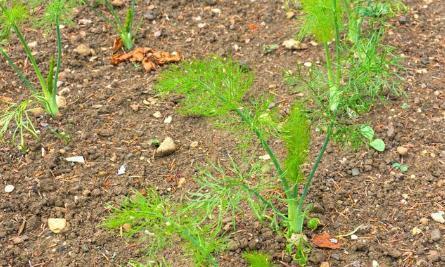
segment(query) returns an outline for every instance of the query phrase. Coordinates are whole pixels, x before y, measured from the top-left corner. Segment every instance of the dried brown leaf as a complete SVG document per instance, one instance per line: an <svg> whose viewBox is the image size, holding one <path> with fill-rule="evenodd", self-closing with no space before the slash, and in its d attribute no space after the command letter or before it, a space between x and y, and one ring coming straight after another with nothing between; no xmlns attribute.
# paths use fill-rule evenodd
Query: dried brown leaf
<svg viewBox="0 0 445 267"><path fill-rule="evenodd" d="M323 234L315 235L312 239L312 243L316 246L321 248L338 249L341 247L341 246L338 240L334 238L333 238L326 232L321 233Z"/></svg>
<svg viewBox="0 0 445 267"><path fill-rule="evenodd" d="M116 65L126 61L137 62L141 62L143 66L146 71L150 71L154 70L159 66L170 63L178 62L182 59L180 54L175 52L171 53L162 51L156 51L150 48L144 47L139 47L128 53L120 54L116 54L111 57L111 64Z"/></svg>
<svg viewBox="0 0 445 267"><path fill-rule="evenodd" d="M121 38L119 37L114 40L112 50L113 50L113 54L120 50L123 46L123 43Z"/></svg>
<svg viewBox="0 0 445 267"><path fill-rule="evenodd" d="M144 70L148 72L156 69L156 64L151 61L150 59L146 58L142 61L142 64L144 68Z"/></svg>

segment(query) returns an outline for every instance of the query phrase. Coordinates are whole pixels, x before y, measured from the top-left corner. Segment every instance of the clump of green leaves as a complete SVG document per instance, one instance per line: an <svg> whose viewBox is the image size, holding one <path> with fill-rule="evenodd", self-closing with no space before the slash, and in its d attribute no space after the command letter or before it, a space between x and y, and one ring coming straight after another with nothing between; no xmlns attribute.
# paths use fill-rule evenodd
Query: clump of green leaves
<svg viewBox="0 0 445 267"><path fill-rule="evenodd" d="M200 174L196 176L195 181L199 187L196 191L192 192L188 195L189 202L184 206L185 210L201 210L205 211L202 221L206 220L213 225L213 229L221 231L225 218L231 217L233 226L236 227L235 218L241 216L245 213L245 206L249 207L251 212L261 221L265 216L265 207L260 203L255 202L249 195L244 192L246 184L253 183L249 180L253 177L259 180L250 187L257 192L261 192L271 186L269 181L266 180L261 173L261 164L254 164L246 172L242 172L236 162L231 159L231 165L225 168L221 166L216 166L212 164L211 169L203 169Z"/></svg>
<svg viewBox="0 0 445 267"><path fill-rule="evenodd" d="M409 167L408 165L401 163L397 162L394 162L392 165L393 168L400 171L400 172L404 173L408 171Z"/></svg>
<svg viewBox="0 0 445 267"><path fill-rule="evenodd" d="M243 257L248 263L250 267L271 267L273 266L271 262L270 256L262 252L254 251L250 252L245 252L243 253Z"/></svg>
<svg viewBox="0 0 445 267"><path fill-rule="evenodd" d="M253 75L242 66L231 60L225 60L218 58L210 58L201 60L194 60L177 65L173 65L161 73L155 86L155 90L162 94L175 93L182 95L184 97L180 111L183 115L208 116L224 115L240 106L243 97L252 84L253 80Z"/></svg>
<svg viewBox="0 0 445 267"><path fill-rule="evenodd" d="M320 220L317 218L312 218L308 220L307 225L309 229L313 230L313 231L317 229L320 224Z"/></svg>
<svg viewBox="0 0 445 267"><path fill-rule="evenodd" d="M373 128L368 125L362 125L361 129L360 127L360 132L365 139L366 139L370 147L371 147L380 152L383 152L385 149L385 144L383 140L378 138L375 139L374 136L375 134Z"/></svg>
<svg viewBox="0 0 445 267"><path fill-rule="evenodd" d="M362 114L369 111L376 101L382 100L387 95L400 95L399 80L396 74L400 68L399 59L394 53L394 48L383 43L385 21L395 13L395 4L389 4L385 1L368 1L354 0L350 1L316 0L301 1L304 13L303 20L303 25L299 33L300 39L311 35L324 46L326 62L325 66L315 65L308 69L298 66L296 73L286 72L286 81L298 90L304 92L306 103L311 107L311 118L320 124L321 129L332 120L332 101L335 100L336 119L334 123L334 139L341 142L346 141L357 147L356 143L358 131L351 130ZM328 49L328 43L334 40L334 46L333 51Z"/></svg>
<svg viewBox="0 0 445 267"><path fill-rule="evenodd" d="M206 266L215 265L216 261L211 254L220 251L224 248L224 243L217 230L213 229L210 224L201 223L202 214L203 210L194 210L186 209L179 203L172 203L166 198L161 197L155 190L149 189L144 197L141 193L136 193L133 197L125 199L123 203L118 207L110 207L112 211L111 215L104 221L103 226L109 229L119 229L124 225L128 225L125 235L131 237L137 234L142 234L141 238L149 244L147 253L149 257L156 257L164 249L176 243L178 238L180 238L182 247L188 255L191 255L196 266Z"/></svg>
<svg viewBox="0 0 445 267"><path fill-rule="evenodd" d="M3 138L12 124L16 124L12 134L12 139L15 140L17 133L20 137L19 147L25 151L25 140L24 135L26 131L33 136L37 136L37 132L32 124L29 114L29 110L37 105L43 108L47 113L53 117L57 116L59 112L57 101L57 87L58 77L62 62L62 40L60 28L60 21L66 13L68 8L66 4L70 1L55 0L45 2L46 6L42 21L49 23L55 26L56 38L56 56L51 57L46 76L43 72L32 52L25 37L20 29L21 25L28 19L31 8L20 1L13 1L6 3L0 3L0 9L1 35L5 38L9 37L11 33L15 34L19 41L27 58L31 64L35 77L38 82L38 88L34 83L33 79L29 79L16 63L12 59L4 48L0 46L0 53L7 63L14 71L25 86L30 91L31 95L30 99L24 100L16 104L12 104L3 111L0 116L0 138Z"/></svg>
<svg viewBox="0 0 445 267"><path fill-rule="evenodd" d="M125 20L121 19L117 11L110 2L109 0L102 0L98 2L100 2L105 6L110 13L112 17L110 20L107 16L103 16L114 28L118 34L121 41L123 45L126 50L131 50L134 46L134 40L136 33L135 27L134 26L134 22L136 14L136 0L131 0L130 5L126 13Z"/></svg>

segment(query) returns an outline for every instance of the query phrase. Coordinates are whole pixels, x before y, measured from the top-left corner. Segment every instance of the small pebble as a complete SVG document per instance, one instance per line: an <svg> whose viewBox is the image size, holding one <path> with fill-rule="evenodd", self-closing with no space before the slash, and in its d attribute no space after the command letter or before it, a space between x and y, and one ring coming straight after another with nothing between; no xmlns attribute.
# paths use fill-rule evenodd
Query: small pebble
<svg viewBox="0 0 445 267"><path fill-rule="evenodd" d="M198 141L194 141L190 143L190 148L196 148L198 145L199 144Z"/></svg>
<svg viewBox="0 0 445 267"><path fill-rule="evenodd" d="M94 54L94 50L92 49L88 46L84 44L80 44L74 49L74 53L75 52L81 56L85 57L90 56L93 54Z"/></svg>
<svg viewBox="0 0 445 267"><path fill-rule="evenodd" d="M445 223L445 221L444 216L443 218L444 213L443 211L439 211L435 213L432 213L431 215L432 219L437 222L441 223Z"/></svg>
<svg viewBox="0 0 445 267"><path fill-rule="evenodd" d="M149 11L145 13L144 16L147 20L152 21L156 19L157 17L157 16L153 11Z"/></svg>
<svg viewBox="0 0 445 267"><path fill-rule="evenodd" d="M420 223L423 225L428 225L429 221L429 219L424 217L420 219Z"/></svg>
<svg viewBox="0 0 445 267"><path fill-rule="evenodd" d="M169 116L164 119L164 124L170 124L172 121L172 116Z"/></svg>
<svg viewBox="0 0 445 267"><path fill-rule="evenodd" d="M5 193L10 193L16 188L12 185L6 185L4 189Z"/></svg>
<svg viewBox="0 0 445 267"><path fill-rule="evenodd" d="M399 146L398 148L397 146L397 151L399 155L403 156L407 154L408 152L408 148L407 148L403 146Z"/></svg>
<svg viewBox="0 0 445 267"><path fill-rule="evenodd" d="M111 4L115 7L121 7L125 4L123 0L114 0L110 2L112 3Z"/></svg>
<svg viewBox="0 0 445 267"><path fill-rule="evenodd" d="M47 222L48 224L48 228L54 233L60 233L66 226L66 219L62 218L49 218Z"/></svg>
<svg viewBox="0 0 445 267"><path fill-rule="evenodd" d="M305 44L298 41L294 39L288 39L290 40L285 40L282 44L286 49L291 50L304 50L308 48L309 47Z"/></svg>
<svg viewBox="0 0 445 267"><path fill-rule="evenodd" d="M439 241L441 238L441 234L440 229L433 229L430 233L431 240L434 241Z"/></svg>
<svg viewBox="0 0 445 267"><path fill-rule="evenodd" d="M153 117L157 118L161 118L162 116L161 112L157 111L153 114Z"/></svg>
<svg viewBox="0 0 445 267"><path fill-rule="evenodd" d="M294 13L296 12L290 11L286 13L286 15L287 19L291 19L295 17L296 14Z"/></svg>
<svg viewBox="0 0 445 267"><path fill-rule="evenodd" d="M440 257L440 255L438 251L434 250L430 250L427 257L430 262L435 262L439 261Z"/></svg>
<svg viewBox="0 0 445 267"><path fill-rule="evenodd" d="M353 168L351 171L352 176L356 176L360 175L360 170L357 168Z"/></svg>
<svg viewBox="0 0 445 267"><path fill-rule="evenodd" d="M269 154L264 154L266 155L259 156L259 159L266 161L264 160L270 160L270 158Z"/></svg>

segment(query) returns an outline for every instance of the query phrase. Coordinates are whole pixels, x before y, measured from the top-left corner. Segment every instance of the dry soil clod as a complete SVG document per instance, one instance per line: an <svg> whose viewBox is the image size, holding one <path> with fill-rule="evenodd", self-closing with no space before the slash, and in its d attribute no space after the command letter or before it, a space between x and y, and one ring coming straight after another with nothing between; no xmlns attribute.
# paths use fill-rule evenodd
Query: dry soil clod
<svg viewBox="0 0 445 267"><path fill-rule="evenodd" d="M155 156L160 157L168 156L169 155L173 153L177 150L177 147L173 139L167 136L157 149L155 155Z"/></svg>

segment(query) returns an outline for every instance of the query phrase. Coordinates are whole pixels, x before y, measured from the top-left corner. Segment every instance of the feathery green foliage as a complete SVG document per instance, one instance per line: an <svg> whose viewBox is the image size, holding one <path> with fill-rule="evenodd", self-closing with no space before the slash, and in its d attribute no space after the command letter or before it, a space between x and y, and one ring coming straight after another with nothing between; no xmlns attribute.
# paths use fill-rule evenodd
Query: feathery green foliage
<svg viewBox="0 0 445 267"><path fill-rule="evenodd" d="M16 3L14 4L10 2L7 4L0 2L1 11L0 16L0 28L1 26L0 35L0 41L4 41L9 38L14 25L19 25L27 19L29 15L26 6L21 3Z"/></svg>
<svg viewBox="0 0 445 267"><path fill-rule="evenodd" d="M237 227L235 219L245 215L245 206L249 208L260 220L264 215L265 206L256 202L243 190L244 183L249 183L248 179L252 177L262 179L261 168L259 164L254 164L250 170L246 173L241 172L238 166L233 162L229 170L214 165L211 169L203 169L196 175L195 179L199 188L195 191L184 195L181 201L172 202L166 197L162 197L151 188L145 197L138 193L131 198L125 199L119 207L113 208L110 216L104 221L103 226L109 229L118 229L125 224L131 224L131 229L124 233L129 237L134 236L138 233L143 233L142 241L148 242L148 256L153 260L160 256L163 250L169 247L179 237L183 241L179 243L198 266L207 266L216 264L215 260L211 255L224 249L226 245L226 239L224 235L223 224L231 223L233 228ZM266 180L254 187L259 193L270 185ZM226 218L233 218L232 222L225 221Z"/></svg>
<svg viewBox="0 0 445 267"><path fill-rule="evenodd" d="M209 58L211 59L195 60L177 65L173 65L161 73L155 86L155 89L162 94L173 93L177 93L184 96L180 112L186 115L201 116L209 116L224 115L240 106L243 97L252 84L253 80L253 75L245 70L242 66L231 60L226 60L219 58Z"/></svg>
<svg viewBox="0 0 445 267"><path fill-rule="evenodd" d="M253 252L245 252L243 253L243 257L248 263L250 267L272 267L270 256L264 253L256 251L251 251Z"/></svg>
<svg viewBox="0 0 445 267"><path fill-rule="evenodd" d="M337 27L336 22L340 22L342 19L342 9L340 4L336 2L336 6L333 6L333 0L300 0L303 10L304 15L303 20L304 20L302 28L300 32L300 36L303 37L310 34L315 36L316 40L323 43L331 41L335 36L335 28Z"/></svg>
<svg viewBox="0 0 445 267"><path fill-rule="evenodd" d="M301 182L304 178L304 176L300 168L307 160L310 138L310 129L308 120L302 110L300 105L296 104L292 109L283 128L282 133L283 139L287 148L288 154L285 160L285 170L287 179L295 183Z"/></svg>
<svg viewBox="0 0 445 267"><path fill-rule="evenodd" d="M397 73L401 69L398 58L394 53L394 47L382 44L386 22L387 18L393 15L398 6L397 1L381 1L343 0L335 12L343 14L338 21L338 29L334 24L330 25L332 34L343 30L349 34L339 34L335 37L334 52L330 50L327 43L323 44L326 56L326 66L315 65L306 71L298 66L296 74L287 75L286 80L299 91L304 92L306 104L311 107L310 114L311 120L320 124L318 128L323 128L330 123L332 116L332 107L334 102L336 117L334 135L335 140L344 143L350 143L355 149L360 146L360 134L354 124L360 122L360 117L363 113L368 112L377 101L382 101L386 95L401 95ZM311 27L304 25L300 33L307 35L306 29ZM331 0L325 1L325 3L334 2ZM312 24L307 19L305 23Z"/></svg>
<svg viewBox="0 0 445 267"><path fill-rule="evenodd" d="M229 170L220 166L216 166L212 164L211 169L203 169L201 173L195 177L195 181L198 185L199 189L189 194L189 200L184 208L187 210L201 210L205 211L204 216L202 220L208 220L209 223L213 223L213 228L221 230L224 218L231 216L233 225L235 228L235 218L238 216L244 216L245 210L245 206L248 206L254 215L261 221L264 216L265 208L263 204L258 205L248 194L245 194L243 186L253 182L249 180L253 177L258 179L252 187L255 191L260 192L272 186L261 173L261 164L253 164L251 168L244 173L240 170L238 165L232 160ZM212 218L214 222L209 222Z"/></svg>
<svg viewBox="0 0 445 267"><path fill-rule="evenodd" d="M38 6L45 6L45 10L43 16L37 19L37 24L45 29L45 28L50 29L56 27L58 23L68 24L72 24L73 9L83 4L84 4L84 0L35 0L33 1L38 2ZM55 18L60 19L57 23ZM37 3L33 4L36 5Z"/></svg>
<svg viewBox="0 0 445 267"><path fill-rule="evenodd" d="M12 142L16 142L17 136L19 139L19 150L26 151L25 142L25 133L29 133L35 138L37 139L38 133L31 121L28 111L29 100L24 100L19 103L10 105L0 115L0 139L3 139L9 128L11 122L15 122L15 126L12 132Z"/></svg>
<svg viewBox="0 0 445 267"><path fill-rule="evenodd" d="M142 239L146 241L149 245L147 249L148 256L155 257L161 251L176 242L178 237L182 240L181 245L192 258L197 266L205 266L214 265L216 261L211 254L220 251L224 248L223 238L219 237L219 231L213 229L211 225L201 222L202 214L202 210L196 210L186 209L179 203L172 203L168 199L161 197L154 189L149 189L144 197L138 192L132 197L124 200L120 207L112 208L112 214L102 223L103 227L110 229L118 229L125 224L131 225L131 228L124 234L129 237L133 236L137 233L143 233Z"/></svg>

